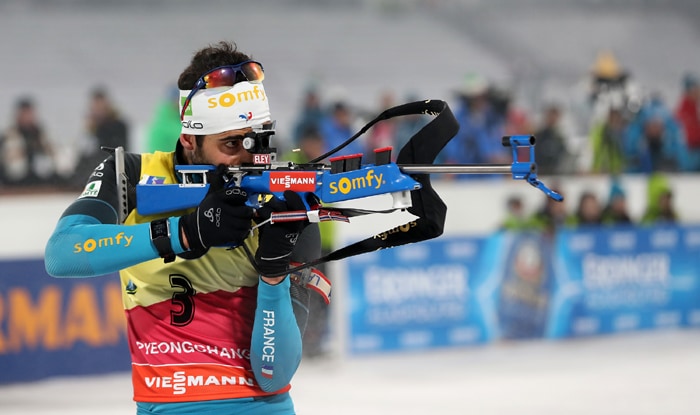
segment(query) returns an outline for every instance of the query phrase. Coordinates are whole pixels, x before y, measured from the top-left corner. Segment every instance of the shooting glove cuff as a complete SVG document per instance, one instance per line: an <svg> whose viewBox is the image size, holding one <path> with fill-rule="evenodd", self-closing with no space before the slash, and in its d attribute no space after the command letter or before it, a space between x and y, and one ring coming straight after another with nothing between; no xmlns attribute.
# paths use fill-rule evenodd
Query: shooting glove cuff
<svg viewBox="0 0 700 415"><path fill-rule="evenodd" d="M267 223L260 228L259 245L255 257L258 268L263 276L273 276L284 275L289 266L291 254L303 229L308 225L308 221ZM274 198L264 205L258 212L265 219L273 212L277 212L301 210L307 210L301 198L295 191L284 191L284 201Z"/></svg>

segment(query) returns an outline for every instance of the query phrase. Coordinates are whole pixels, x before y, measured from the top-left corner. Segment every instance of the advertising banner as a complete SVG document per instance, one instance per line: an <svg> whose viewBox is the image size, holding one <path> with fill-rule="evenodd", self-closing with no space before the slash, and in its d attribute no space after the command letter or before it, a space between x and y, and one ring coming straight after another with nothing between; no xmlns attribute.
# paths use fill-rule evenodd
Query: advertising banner
<svg viewBox="0 0 700 415"><path fill-rule="evenodd" d="M493 236L498 246L496 251L504 253L503 259L492 263L495 271L492 278L499 278L493 283L498 286L497 307L498 320L493 330L497 332L499 338L514 339L543 338L545 334L549 315L550 297L553 282L552 253L552 235L535 232L506 232L499 236Z"/></svg>
<svg viewBox="0 0 700 415"><path fill-rule="evenodd" d="M483 238L448 238L444 237L418 244L413 244L350 258L347 262L349 283L350 353L357 353L480 343L490 341L495 334L490 330L494 327L496 286L489 278L488 264L493 263L495 254L490 248L496 240Z"/></svg>
<svg viewBox="0 0 700 415"><path fill-rule="evenodd" d="M636 330L700 325L700 227L663 226L646 228L626 228L562 231L558 234L555 250L556 262L548 331L548 336L553 338L578 336Z"/></svg>
<svg viewBox="0 0 700 415"><path fill-rule="evenodd" d="M481 238L467 237L442 238L351 258L347 261L350 297L347 315L350 327L348 349L355 354L378 351L403 350L484 343L503 339L566 338L638 330L700 326L700 227L665 226L642 228L585 228L562 230L554 234L534 232L504 232Z"/></svg>
<svg viewBox="0 0 700 415"><path fill-rule="evenodd" d="M116 275L79 279L55 279L46 274L43 259L0 261L0 347L0 384L4 383L34 380L58 375L92 374L131 370L126 335L126 328L119 281Z"/></svg>

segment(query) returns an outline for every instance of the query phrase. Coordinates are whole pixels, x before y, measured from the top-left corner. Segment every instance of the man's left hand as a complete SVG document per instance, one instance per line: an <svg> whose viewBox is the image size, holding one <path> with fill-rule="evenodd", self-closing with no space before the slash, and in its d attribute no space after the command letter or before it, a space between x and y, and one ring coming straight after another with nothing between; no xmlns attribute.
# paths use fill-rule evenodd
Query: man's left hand
<svg viewBox="0 0 700 415"><path fill-rule="evenodd" d="M259 246L256 252L255 258L262 276L267 281L265 277L283 275L274 282L278 282L282 280L290 262L290 256L295 246L299 236L309 222L306 220L302 221L267 223L260 228ZM271 212L277 212L307 210L298 193L291 191L284 191L284 201L274 197L260 208L257 212L260 219L269 219Z"/></svg>

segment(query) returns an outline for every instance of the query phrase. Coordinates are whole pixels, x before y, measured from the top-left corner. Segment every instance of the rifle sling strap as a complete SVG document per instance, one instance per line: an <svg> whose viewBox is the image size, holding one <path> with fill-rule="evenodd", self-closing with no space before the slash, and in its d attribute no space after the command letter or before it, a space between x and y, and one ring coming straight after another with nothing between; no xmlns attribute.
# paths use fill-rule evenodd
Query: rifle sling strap
<svg viewBox="0 0 700 415"><path fill-rule="evenodd" d="M304 265L311 266L325 262L334 261L373 251L427 240L440 236L443 232L447 207L432 187L429 174L417 174L411 176L422 185L421 189L411 192L412 206L406 210L418 218L406 224L378 234L334 251L327 255ZM437 115L410 139L399 152L396 164L432 164L439 153L458 131L459 125L446 102L438 100L429 100L408 103L385 110L376 118L368 123L354 138L358 137L379 121L398 116L420 114Z"/></svg>

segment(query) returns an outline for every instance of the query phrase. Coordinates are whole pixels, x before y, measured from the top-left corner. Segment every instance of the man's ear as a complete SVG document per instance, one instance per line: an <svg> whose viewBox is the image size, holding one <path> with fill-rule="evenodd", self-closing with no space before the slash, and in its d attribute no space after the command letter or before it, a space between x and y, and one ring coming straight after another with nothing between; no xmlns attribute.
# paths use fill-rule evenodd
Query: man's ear
<svg viewBox="0 0 700 415"><path fill-rule="evenodd" d="M196 136L195 135L187 134L181 134L180 137L180 142L185 150L193 150L195 147Z"/></svg>

